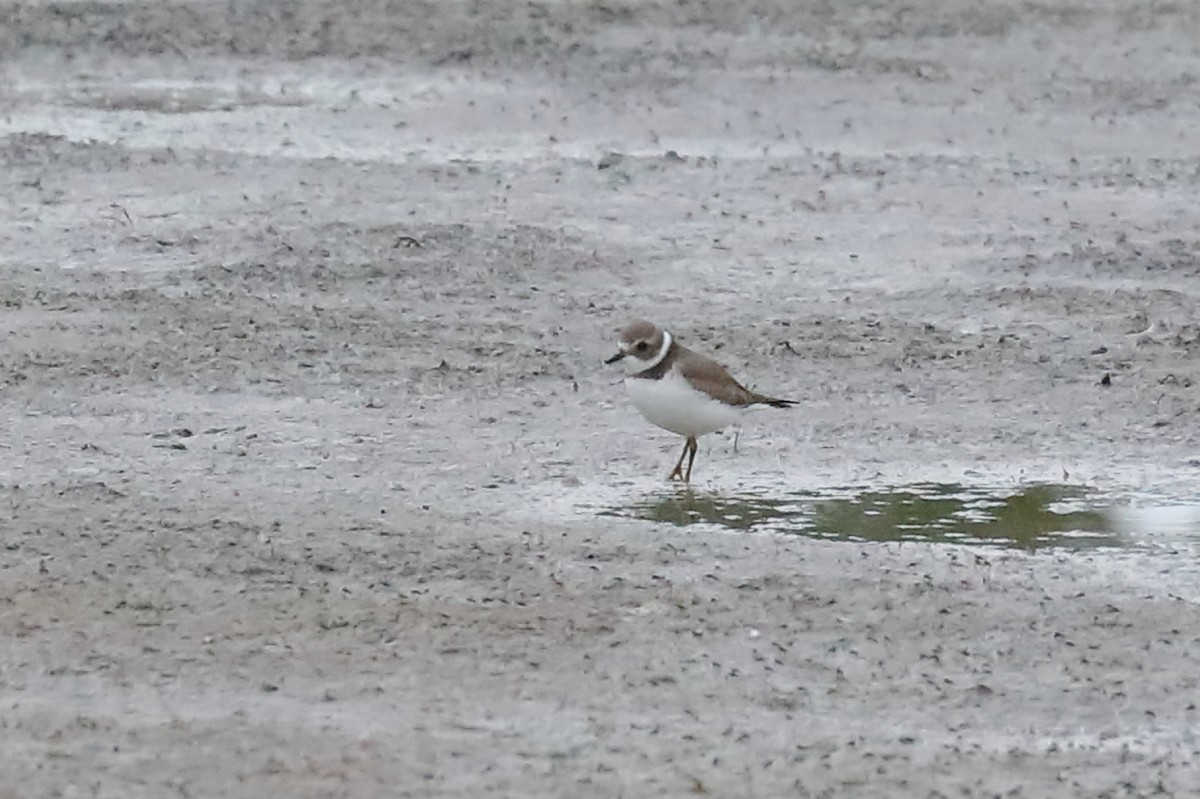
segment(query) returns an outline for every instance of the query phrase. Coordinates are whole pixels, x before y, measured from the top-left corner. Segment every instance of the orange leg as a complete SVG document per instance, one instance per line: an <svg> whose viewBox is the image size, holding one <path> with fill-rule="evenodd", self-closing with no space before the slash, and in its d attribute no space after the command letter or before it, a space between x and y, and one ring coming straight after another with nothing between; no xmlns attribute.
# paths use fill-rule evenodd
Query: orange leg
<svg viewBox="0 0 1200 799"><path fill-rule="evenodd" d="M685 483L690 483L690 478L695 457L698 450L698 444L695 437L689 437L685 446L685 450L690 447L690 451L686 473L683 479Z"/></svg>
<svg viewBox="0 0 1200 799"><path fill-rule="evenodd" d="M678 479L687 482L683 475L682 467L685 456L688 454L691 440L690 436L686 441L682 452L679 459L674 468L668 477L668 481Z"/></svg>

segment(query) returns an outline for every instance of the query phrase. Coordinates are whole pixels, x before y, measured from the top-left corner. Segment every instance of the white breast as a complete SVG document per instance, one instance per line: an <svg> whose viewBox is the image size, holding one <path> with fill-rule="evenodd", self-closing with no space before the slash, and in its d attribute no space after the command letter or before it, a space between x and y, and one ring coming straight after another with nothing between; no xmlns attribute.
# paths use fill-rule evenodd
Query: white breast
<svg viewBox="0 0 1200 799"><path fill-rule="evenodd" d="M628 378L624 381L627 392L634 405L647 420L660 427L683 436L696 436L716 431L738 422L741 417L739 409L724 404L693 388L687 380L673 370L660 379Z"/></svg>

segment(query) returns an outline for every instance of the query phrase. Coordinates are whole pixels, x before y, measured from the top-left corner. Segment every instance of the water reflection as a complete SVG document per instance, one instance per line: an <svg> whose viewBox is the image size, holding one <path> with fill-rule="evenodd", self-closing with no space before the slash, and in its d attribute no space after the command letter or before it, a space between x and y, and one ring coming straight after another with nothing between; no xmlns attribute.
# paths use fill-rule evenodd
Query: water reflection
<svg viewBox="0 0 1200 799"><path fill-rule="evenodd" d="M783 496L751 495L727 496L685 491L646 498L625 507L609 509L604 513L681 525L708 523L735 529L755 529L834 539L881 541L926 541L999 545L1034 549L1044 547L1087 548L1121 546L1126 542L1114 517L1105 509L1089 502L1085 490L1077 486L1042 484L1000 490L949 484L921 484L889 489L805 492Z"/></svg>

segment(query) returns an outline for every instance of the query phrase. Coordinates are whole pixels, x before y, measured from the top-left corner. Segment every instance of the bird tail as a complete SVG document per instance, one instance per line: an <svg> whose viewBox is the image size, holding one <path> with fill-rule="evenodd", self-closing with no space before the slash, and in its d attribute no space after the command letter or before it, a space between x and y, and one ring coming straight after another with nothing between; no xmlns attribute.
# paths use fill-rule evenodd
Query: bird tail
<svg viewBox="0 0 1200 799"><path fill-rule="evenodd" d="M755 395L754 403L763 404L776 408L790 408L797 404L796 401L784 399L768 397L763 395Z"/></svg>

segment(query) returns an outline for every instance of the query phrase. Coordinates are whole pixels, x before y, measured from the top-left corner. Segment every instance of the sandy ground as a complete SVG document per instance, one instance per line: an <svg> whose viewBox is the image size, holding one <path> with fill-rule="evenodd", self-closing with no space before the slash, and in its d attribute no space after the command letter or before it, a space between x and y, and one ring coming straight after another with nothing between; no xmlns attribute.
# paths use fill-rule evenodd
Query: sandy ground
<svg viewBox="0 0 1200 799"><path fill-rule="evenodd" d="M0 797L268 796L1184 797L1200 792L1196 698L1200 680L1200 571L1191 542L1080 552L841 542L615 518L598 512L662 495L680 441L641 422L600 360L627 318L653 317L757 386L802 401L799 411L758 416L740 435L704 438L696 470L697 497L932 481L1003 486L1046 480L1120 494L1195 500L1198 395L1200 15L1189 3L955 3L625 2L7 2L0 3L0 623Z"/></svg>

